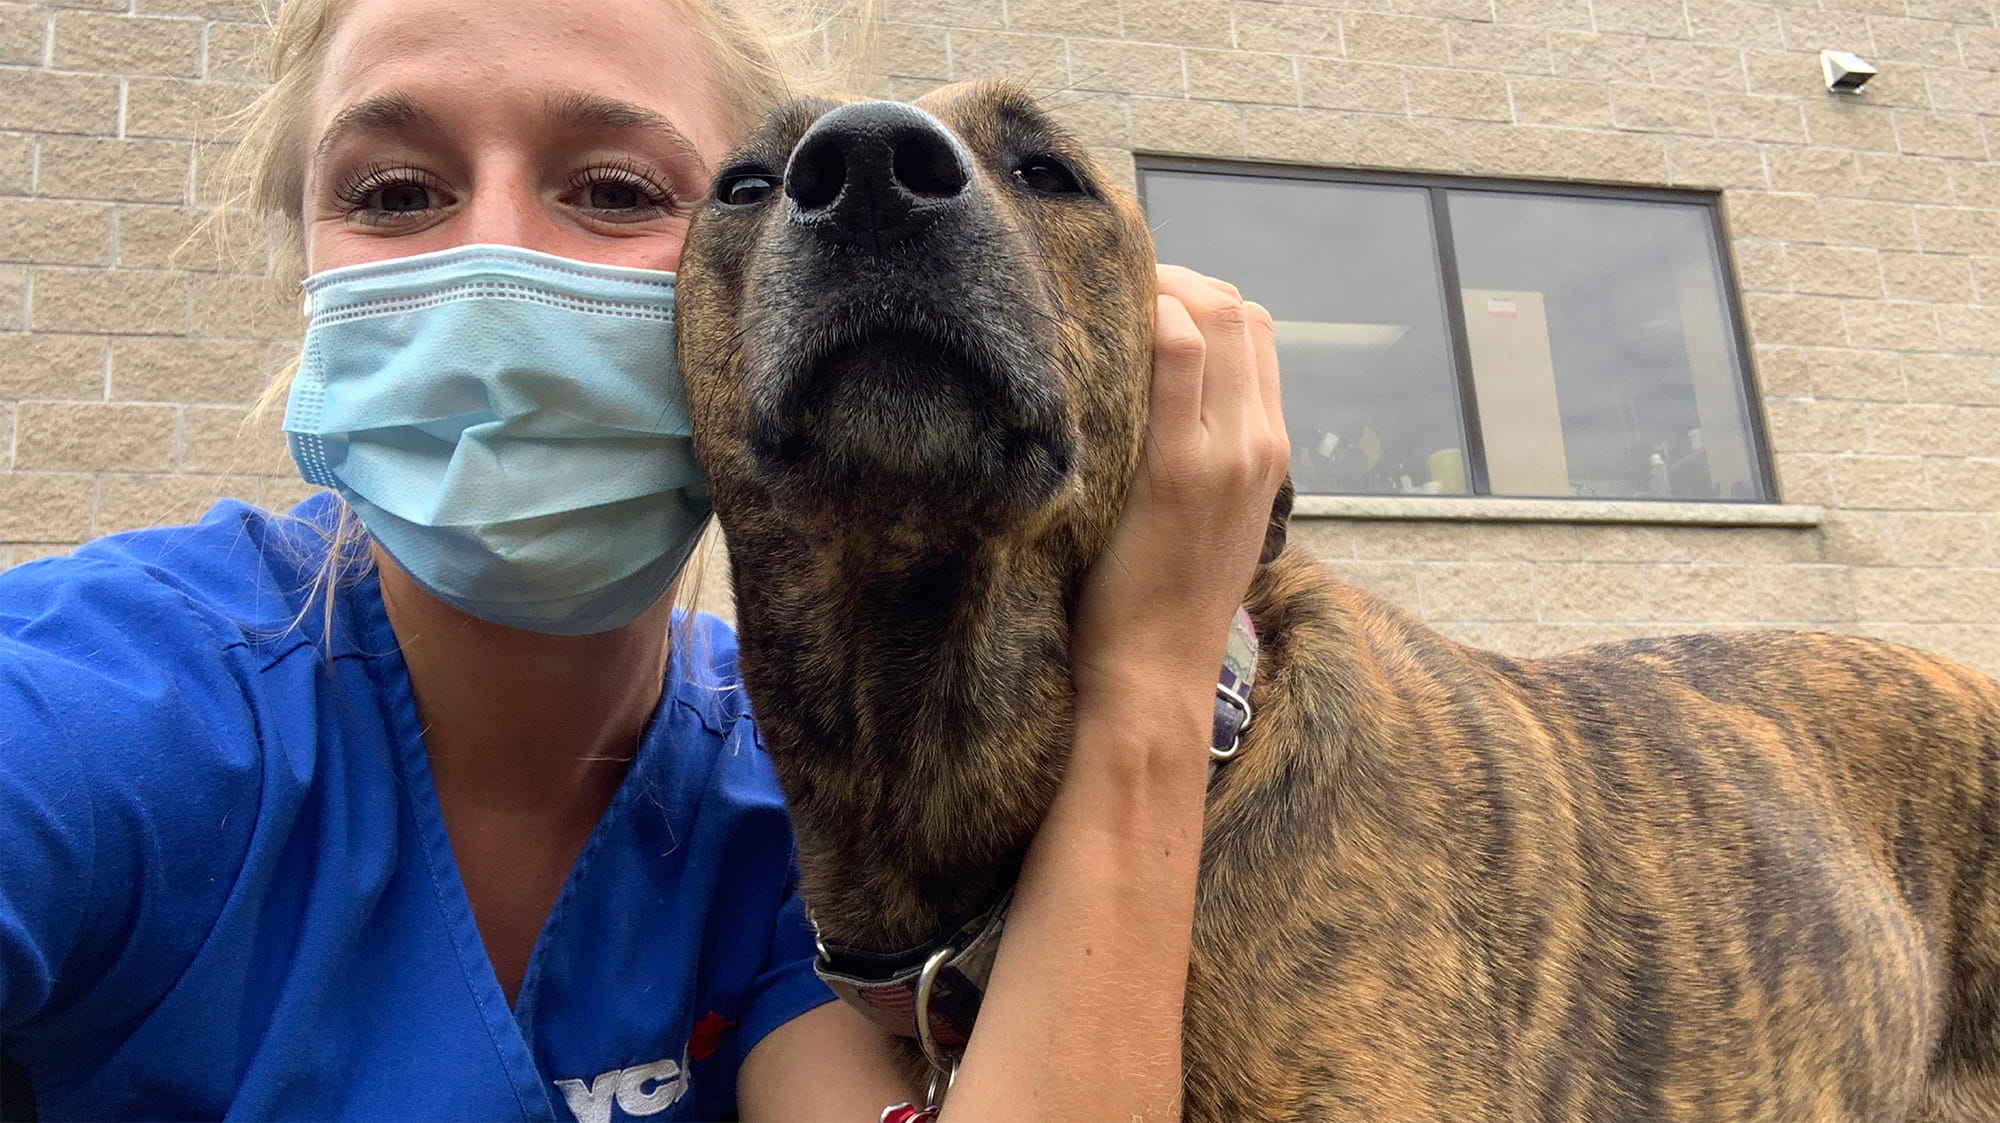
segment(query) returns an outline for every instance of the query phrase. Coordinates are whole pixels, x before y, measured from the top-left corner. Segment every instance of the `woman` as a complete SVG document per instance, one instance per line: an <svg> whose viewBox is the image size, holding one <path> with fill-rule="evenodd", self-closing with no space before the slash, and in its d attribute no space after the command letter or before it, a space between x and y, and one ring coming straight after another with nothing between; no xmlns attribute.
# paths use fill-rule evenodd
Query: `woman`
<svg viewBox="0 0 2000 1123"><path fill-rule="evenodd" d="M402 417L408 396L317 312L308 329L308 381L325 403L292 402L287 429L323 448L337 397L384 439L377 474L317 461L349 502L317 497L283 519L225 503L195 527L118 536L0 577L0 1018L13 1105L30 1089L45 1117L705 1118L866 1120L912 1097L886 1040L814 980L781 807L729 671L731 640L716 627L672 628L672 595L629 575L677 567L685 541L659 542L587 606L511 599L508 550L627 548L577 511L522 511L543 532L504 549L478 534L403 517L424 472L395 455L444 443L462 466L472 441L435 416ZM1179 1030L1215 668L1285 461L1268 318L1215 281L1162 269L1151 440L1118 536L1076 619L1077 746L1061 795L1026 862L989 995L943 1118L1167 1118L1178 1112ZM315 1L286 11L259 144L259 203L300 230L316 298L385 269L455 269L454 247L490 244L534 278L570 274L636 294L664 288L713 165L777 92L769 52L743 24L703 0ZM421 319L414 333L445 348L494 345L474 327ZM598 334L563 340L577 364L598 364L630 337ZM413 343L369 337L395 358Z"/></svg>

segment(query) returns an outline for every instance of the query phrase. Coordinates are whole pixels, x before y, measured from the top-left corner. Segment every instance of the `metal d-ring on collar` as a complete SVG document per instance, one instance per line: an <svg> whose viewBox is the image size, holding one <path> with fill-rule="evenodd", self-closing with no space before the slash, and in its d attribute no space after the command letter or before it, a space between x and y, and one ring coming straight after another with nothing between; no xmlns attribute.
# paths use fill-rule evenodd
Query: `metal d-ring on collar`
<svg viewBox="0 0 2000 1123"><path fill-rule="evenodd" d="M927 959L918 977L914 999L915 1020L919 1047L931 1069L926 1095L926 1106L932 1109L939 1108L954 1082L961 1057L956 1053L946 1054L936 1041L930 1018L930 1005L939 971L956 952L950 945L936 949Z"/></svg>

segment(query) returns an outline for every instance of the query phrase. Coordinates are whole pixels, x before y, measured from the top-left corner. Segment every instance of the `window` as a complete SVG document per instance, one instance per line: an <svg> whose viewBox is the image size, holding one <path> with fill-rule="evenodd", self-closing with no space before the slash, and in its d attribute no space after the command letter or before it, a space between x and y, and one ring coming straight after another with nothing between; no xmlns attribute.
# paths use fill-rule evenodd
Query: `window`
<svg viewBox="0 0 2000 1123"><path fill-rule="evenodd" d="M1773 498L1759 419L1748 396L1747 369L1712 196L1691 193L1218 167L1185 161L1147 160L1140 166L1140 186L1161 259L1227 278L1270 309L1277 322L1295 483L1301 493L1472 495L1759 501Z"/></svg>

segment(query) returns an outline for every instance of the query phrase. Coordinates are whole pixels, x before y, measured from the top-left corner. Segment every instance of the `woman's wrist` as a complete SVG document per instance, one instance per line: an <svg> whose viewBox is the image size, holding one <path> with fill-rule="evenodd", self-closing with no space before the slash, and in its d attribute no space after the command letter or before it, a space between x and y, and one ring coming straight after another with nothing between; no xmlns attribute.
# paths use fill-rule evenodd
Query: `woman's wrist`
<svg viewBox="0 0 2000 1123"><path fill-rule="evenodd" d="M1075 754L1059 795L1027 854L976 1031L943 1118L1170 1119L1179 1118L1181 1019L1200 853L1205 762L1202 728L1184 704L1173 714L1124 721L1125 707L1079 716Z"/></svg>
<svg viewBox="0 0 2000 1123"><path fill-rule="evenodd" d="M1223 663L1229 624L1225 614L1203 626L1184 619L1151 635L1128 634L1102 657L1080 665L1074 675L1078 751L1086 750L1083 734L1088 731L1107 741L1122 742L1134 748L1163 750L1190 738L1197 752L1208 743L1213 716L1214 694Z"/></svg>
<svg viewBox="0 0 2000 1123"><path fill-rule="evenodd" d="M1094 713L1080 711L1071 758L1056 799L1040 834L1062 836L1089 834L1100 844L1118 845L1121 840L1150 843L1199 833L1206 789L1212 709L1190 704L1186 698L1161 699L1156 696Z"/></svg>

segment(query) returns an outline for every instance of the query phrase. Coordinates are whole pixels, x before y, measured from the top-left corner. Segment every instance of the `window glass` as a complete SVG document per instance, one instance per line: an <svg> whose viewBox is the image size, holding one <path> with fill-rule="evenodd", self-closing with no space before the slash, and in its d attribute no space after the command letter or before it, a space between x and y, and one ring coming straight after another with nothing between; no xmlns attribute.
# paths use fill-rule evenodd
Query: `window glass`
<svg viewBox="0 0 2000 1123"><path fill-rule="evenodd" d="M1424 189L1148 169L1143 175L1146 201L1160 260L1228 279L1270 310L1276 321L1294 480L1300 492L1462 494L1468 492L1459 405L1428 193Z"/></svg>
<svg viewBox="0 0 2000 1123"><path fill-rule="evenodd" d="M1709 208L1690 204L1455 190L1446 194L1489 488L1495 495L1722 500L1763 498L1755 465L1744 377L1725 305L1720 261L1711 237Z"/></svg>

